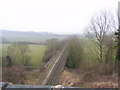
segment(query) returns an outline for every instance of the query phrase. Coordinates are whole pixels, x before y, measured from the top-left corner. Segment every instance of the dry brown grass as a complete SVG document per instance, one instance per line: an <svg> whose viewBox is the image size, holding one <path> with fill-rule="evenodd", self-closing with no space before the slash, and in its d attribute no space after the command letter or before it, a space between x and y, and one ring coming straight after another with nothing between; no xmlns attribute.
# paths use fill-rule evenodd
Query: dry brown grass
<svg viewBox="0 0 120 90"><path fill-rule="evenodd" d="M17 84L24 84L25 76L26 75L25 72L25 68L23 66L19 65L12 65L14 66L4 68L3 75L3 81L12 83Z"/></svg>
<svg viewBox="0 0 120 90"><path fill-rule="evenodd" d="M19 84L34 85L38 85L42 84L43 81L46 75L45 74L47 73L43 72L40 72L38 68L26 67L27 66L18 65L14 65L10 67L6 67L4 68L3 77L3 81L5 82L9 82L15 84Z"/></svg>
<svg viewBox="0 0 120 90"><path fill-rule="evenodd" d="M103 64L101 65L96 63L88 62L86 63L88 64L85 64L78 69L67 69L62 73L60 84L64 86L75 86L79 87L94 88L118 88L118 78L117 65L116 67L114 63Z"/></svg>
<svg viewBox="0 0 120 90"><path fill-rule="evenodd" d="M101 64L103 65L98 64L94 65L91 67L90 68L88 67L90 69L86 69L85 72L86 72L83 78L83 81L89 82L100 81L102 76L103 77L107 76L105 77L110 76L114 74L117 74L117 68L114 67L116 67L113 63L109 63L107 64Z"/></svg>

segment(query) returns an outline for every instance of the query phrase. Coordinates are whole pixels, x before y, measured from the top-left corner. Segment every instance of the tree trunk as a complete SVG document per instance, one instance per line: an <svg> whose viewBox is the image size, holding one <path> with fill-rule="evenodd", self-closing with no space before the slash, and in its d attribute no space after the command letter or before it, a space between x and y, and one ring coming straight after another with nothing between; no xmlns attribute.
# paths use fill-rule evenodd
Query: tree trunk
<svg viewBox="0 0 120 90"><path fill-rule="evenodd" d="M109 55L109 49L108 49L105 57L106 61L106 65L108 63Z"/></svg>
<svg viewBox="0 0 120 90"><path fill-rule="evenodd" d="M100 46L100 61L99 59L100 63L101 65L102 63L102 54L103 52L102 47L102 43Z"/></svg>

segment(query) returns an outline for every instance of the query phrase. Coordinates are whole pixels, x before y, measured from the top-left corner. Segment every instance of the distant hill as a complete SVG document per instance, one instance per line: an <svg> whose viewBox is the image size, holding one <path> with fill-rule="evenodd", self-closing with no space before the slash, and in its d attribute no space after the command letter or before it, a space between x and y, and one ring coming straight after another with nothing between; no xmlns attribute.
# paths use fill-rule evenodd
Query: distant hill
<svg viewBox="0 0 120 90"><path fill-rule="evenodd" d="M40 43L44 43L47 39L56 38L60 40L62 40L68 37L70 35L62 35L56 34L45 32L31 32L17 31L2 30L0 30L0 31L2 34L2 38L3 42L27 42Z"/></svg>

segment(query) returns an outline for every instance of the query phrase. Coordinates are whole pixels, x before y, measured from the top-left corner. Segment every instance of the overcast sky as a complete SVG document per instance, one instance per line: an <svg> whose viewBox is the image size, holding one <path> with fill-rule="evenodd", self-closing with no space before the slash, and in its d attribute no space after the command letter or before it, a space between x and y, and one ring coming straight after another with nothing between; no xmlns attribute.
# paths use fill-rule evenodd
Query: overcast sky
<svg viewBox="0 0 120 90"><path fill-rule="evenodd" d="M62 33L68 34L75 33L83 33L84 31L84 29L88 24L91 17L92 16L100 10L106 9L109 10L109 9L111 10L117 8L118 2L120 0L0 0L0 30L7 30L26 31L36 31L43 32Z"/></svg>

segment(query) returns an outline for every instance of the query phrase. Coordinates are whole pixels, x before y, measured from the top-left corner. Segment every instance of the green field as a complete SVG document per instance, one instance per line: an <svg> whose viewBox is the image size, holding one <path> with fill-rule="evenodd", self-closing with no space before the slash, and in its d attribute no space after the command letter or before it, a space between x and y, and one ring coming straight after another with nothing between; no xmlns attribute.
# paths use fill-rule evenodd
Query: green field
<svg viewBox="0 0 120 90"><path fill-rule="evenodd" d="M45 64L42 62L42 58L43 58L46 47L46 45L30 45L29 43L29 48L30 50L28 54L29 55L31 59L30 60L30 65L35 67L39 67ZM3 54L6 53L7 47L13 44L3 44L1 48L0 46L0 53L4 52L3 53Z"/></svg>
<svg viewBox="0 0 120 90"><path fill-rule="evenodd" d="M30 53L29 54L31 57L31 65L37 67L43 65L42 58L43 58L46 47L45 45L29 45L30 49Z"/></svg>

